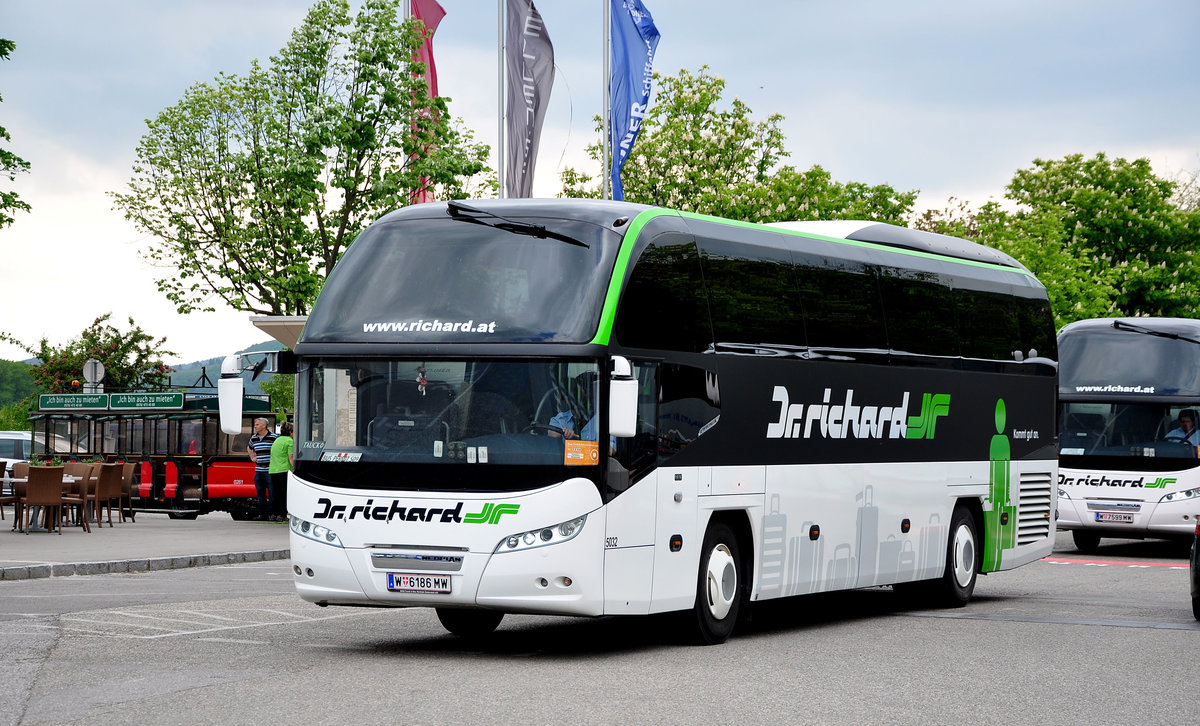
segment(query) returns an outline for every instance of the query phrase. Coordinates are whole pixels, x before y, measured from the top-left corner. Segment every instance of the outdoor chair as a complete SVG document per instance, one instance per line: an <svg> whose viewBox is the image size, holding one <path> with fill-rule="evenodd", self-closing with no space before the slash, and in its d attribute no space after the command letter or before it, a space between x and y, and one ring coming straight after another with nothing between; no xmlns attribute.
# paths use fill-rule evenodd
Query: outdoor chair
<svg viewBox="0 0 1200 726"><path fill-rule="evenodd" d="M21 499L24 495L26 488L26 481L12 481L13 489L11 498L5 498L4 501L13 503L14 509L14 523L12 529L17 532L20 528L21 522ZM28 476L29 462L18 462L13 465L13 480L25 480ZM0 505L0 519L3 519L3 509Z"/></svg>
<svg viewBox="0 0 1200 726"><path fill-rule="evenodd" d="M135 518L136 514L132 508L131 495L134 477L137 467L136 463L127 462L122 465L122 480L121 495L119 503L119 508L121 512L121 519L124 520L127 506L129 521L136 522Z"/></svg>
<svg viewBox="0 0 1200 726"><path fill-rule="evenodd" d="M123 472L121 463L98 464L99 471L95 488L96 521L101 525L101 508L106 509L109 527L113 527L112 516L112 503L115 498L118 502L118 511L120 507L119 502L121 497L122 479Z"/></svg>
<svg viewBox="0 0 1200 726"><path fill-rule="evenodd" d="M63 484L64 466L36 466L30 468L26 491L21 503L25 510L24 533L28 535L32 521L32 507L44 507L46 511L47 530L52 531L56 528L61 536L61 511L63 500Z"/></svg>
<svg viewBox="0 0 1200 726"><path fill-rule="evenodd" d="M94 485L95 473L94 468L96 464L85 462L67 462L63 464L65 477L72 477L75 481L64 484L64 491L83 500L86 505L91 489ZM87 512L86 506L80 511Z"/></svg>

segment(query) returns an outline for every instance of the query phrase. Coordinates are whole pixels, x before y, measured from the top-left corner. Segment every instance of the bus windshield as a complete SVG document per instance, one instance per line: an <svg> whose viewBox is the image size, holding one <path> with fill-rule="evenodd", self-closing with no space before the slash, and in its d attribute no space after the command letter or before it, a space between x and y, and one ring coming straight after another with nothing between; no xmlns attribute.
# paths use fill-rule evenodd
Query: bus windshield
<svg viewBox="0 0 1200 726"><path fill-rule="evenodd" d="M307 463L340 465L347 472L355 468L348 464L407 464L487 466L493 469L516 465L555 467L594 467L599 464L598 365L596 361L523 361L476 359L442 360L321 358L308 362L298 370L297 470Z"/></svg>
<svg viewBox="0 0 1200 726"><path fill-rule="evenodd" d="M1065 457L1114 457L1125 460L1127 466L1132 465L1131 457L1140 459L1136 466L1142 468L1182 468L1198 465L1197 448L1200 443L1200 431L1196 430L1196 405L1185 403L1065 402L1061 405L1059 425L1059 452Z"/></svg>
<svg viewBox="0 0 1200 726"><path fill-rule="evenodd" d="M412 219L374 224L355 241L331 276L305 328L301 343L346 342L386 343L443 342L480 343L523 342L587 342L594 336L621 236L598 226L579 221L535 219L544 238L528 231L531 225L502 228L448 216L431 219Z"/></svg>

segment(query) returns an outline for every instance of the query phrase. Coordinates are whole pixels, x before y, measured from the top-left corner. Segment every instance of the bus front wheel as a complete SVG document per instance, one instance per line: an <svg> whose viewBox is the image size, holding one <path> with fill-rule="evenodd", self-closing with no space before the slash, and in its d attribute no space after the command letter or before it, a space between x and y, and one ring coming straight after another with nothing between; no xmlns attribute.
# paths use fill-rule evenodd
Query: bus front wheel
<svg viewBox="0 0 1200 726"><path fill-rule="evenodd" d="M744 586L738 541L731 528L724 523L719 522L711 525L706 533L702 547L694 609L695 633L699 643L707 645L724 643L731 634L738 617Z"/></svg>
<svg viewBox="0 0 1200 726"><path fill-rule="evenodd" d="M493 632L499 626L504 614L498 611L449 608L439 608L435 608L438 619L447 631L457 636L471 638L484 636Z"/></svg>
<svg viewBox="0 0 1200 726"><path fill-rule="evenodd" d="M1075 546L1080 552L1087 553L1093 553L1097 551L1101 539L1100 535L1092 531L1076 529L1072 531L1072 535Z"/></svg>

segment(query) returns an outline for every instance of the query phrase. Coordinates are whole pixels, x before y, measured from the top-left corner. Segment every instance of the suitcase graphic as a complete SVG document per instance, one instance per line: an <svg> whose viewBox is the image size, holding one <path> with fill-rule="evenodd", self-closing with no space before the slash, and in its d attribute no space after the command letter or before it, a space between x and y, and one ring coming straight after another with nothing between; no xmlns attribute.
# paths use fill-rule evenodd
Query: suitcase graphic
<svg viewBox="0 0 1200 726"><path fill-rule="evenodd" d="M879 511L873 502L873 489L872 485L867 485L862 493L855 498L862 502L858 510L857 524L859 563L857 585L861 587L871 585L876 582L876 560L879 531Z"/></svg>
<svg viewBox="0 0 1200 726"><path fill-rule="evenodd" d="M763 517L761 539L759 579L759 599L778 597L783 594L786 557L785 547L786 537L786 515L780 514L780 495L774 494L771 498L768 514Z"/></svg>
<svg viewBox="0 0 1200 726"><path fill-rule="evenodd" d="M854 566L855 562L850 543L842 543L835 547L833 557L828 565L825 590L829 591L847 589L853 586L855 573Z"/></svg>
<svg viewBox="0 0 1200 726"><path fill-rule="evenodd" d="M791 595L808 594L820 590L823 555L823 540L812 541L808 536L809 529L816 523L807 520L800 529L801 534L789 540L788 565L788 583L786 594Z"/></svg>
<svg viewBox="0 0 1200 726"><path fill-rule="evenodd" d="M899 555L897 570L897 582L903 582L913 581L915 574L915 552L911 540L906 539L903 543Z"/></svg>
<svg viewBox="0 0 1200 726"><path fill-rule="evenodd" d="M902 544L894 535L889 535L887 539L879 543L878 566L877 574L880 579L887 581L894 579L899 570L899 561Z"/></svg>
<svg viewBox="0 0 1200 726"><path fill-rule="evenodd" d="M920 571L931 576L938 574L939 567L938 563L942 560L945 547L941 537L943 528L940 523L940 516L934 512L930 517L929 523L926 527L922 528L920 540L921 546Z"/></svg>

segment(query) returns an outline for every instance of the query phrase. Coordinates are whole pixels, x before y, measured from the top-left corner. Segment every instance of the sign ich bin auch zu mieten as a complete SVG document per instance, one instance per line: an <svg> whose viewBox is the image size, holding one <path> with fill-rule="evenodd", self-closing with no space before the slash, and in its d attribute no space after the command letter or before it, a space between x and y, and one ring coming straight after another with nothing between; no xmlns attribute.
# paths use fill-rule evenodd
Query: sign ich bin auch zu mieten
<svg viewBox="0 0 1200 726"><path fill-rule="evenodd" d="M181 392L166 393L59 394L39 394L39 410L79 410L94 411L98 410L151 409L182 409L185 395Z"/></svg>

